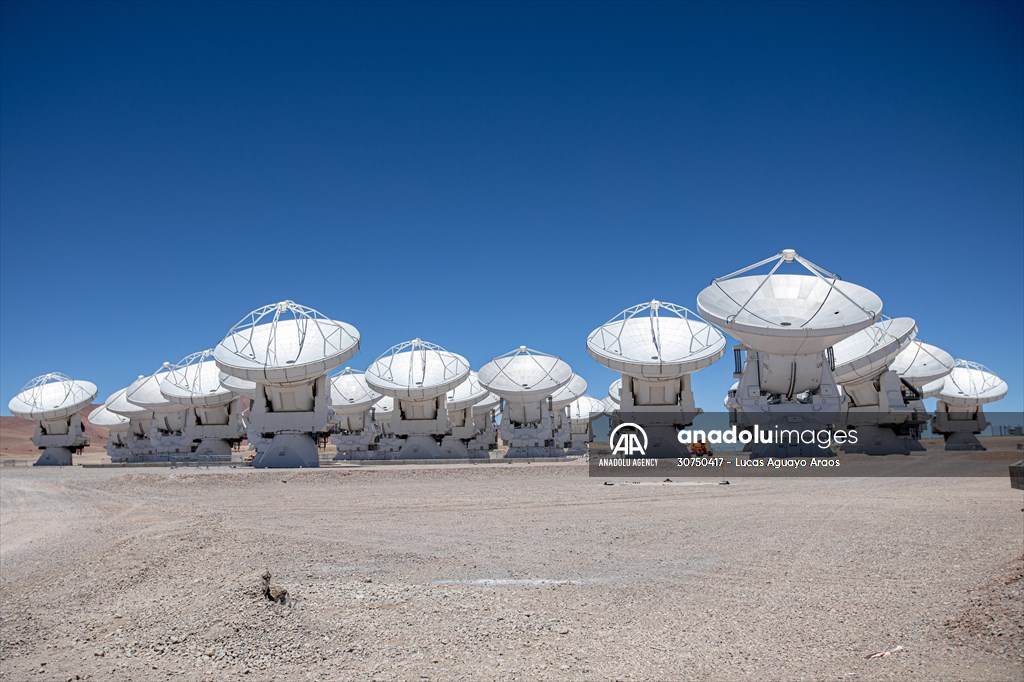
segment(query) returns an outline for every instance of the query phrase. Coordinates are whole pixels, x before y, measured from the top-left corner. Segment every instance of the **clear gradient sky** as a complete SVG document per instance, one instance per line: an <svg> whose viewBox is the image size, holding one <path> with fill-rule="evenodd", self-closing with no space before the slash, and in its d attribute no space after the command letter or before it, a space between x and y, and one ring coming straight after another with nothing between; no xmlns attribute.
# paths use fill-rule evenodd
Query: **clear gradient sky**
<svg viewBox="0 0 1024 682"><path fill-rule="evenodd" d="M358 326L364 349L349 363L362 369L391 344L419 336L467 356L475 367L522 344L563 356L602 398L615 375L588 358L586 334L627 306L656 297L696 309L696 294L712 279L788 247L882 296L887 314L916 317L922 339L993 368L1010 383L1010 395L991 409L1022 410L1024 348L1024 11L1021 3L374 3L4 2L0 3L0 394L2 405L32 376L58 370L99 384L100 400L161 363L213 345L249 310L287 297ZM693 379L698 405L717 410L732 379L731 355Z"/></svg>

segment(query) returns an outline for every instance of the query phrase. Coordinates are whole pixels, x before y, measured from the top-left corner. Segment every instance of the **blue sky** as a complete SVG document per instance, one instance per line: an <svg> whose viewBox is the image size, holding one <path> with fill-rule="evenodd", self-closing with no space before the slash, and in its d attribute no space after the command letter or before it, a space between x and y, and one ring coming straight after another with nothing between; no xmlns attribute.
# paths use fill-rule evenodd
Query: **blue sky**
<svg viewBox="0 0 1024 682"><path fill-rule="evenodd" d="M101 399L164 362L215 344L236 321L258 306L288 297L360 328L364 349L350 364L363 368L393 343L419 336L467 356L475 367L522 344L562 356L591 383L590 393L601 398L614 375L587 357L586 334L627 306L655 297L695 308L696 294L712 279L788 247L882 296L887 314L916 317L922 339L992 368L1010 383L1010 395L992 409L1023 409L1024 13L1019 3L409 3L22 3L0 2L0 391L3 405L32 376L56 369L99 384ZM732 379L730 355L693 379L698 405L715 410Z"/></svg>

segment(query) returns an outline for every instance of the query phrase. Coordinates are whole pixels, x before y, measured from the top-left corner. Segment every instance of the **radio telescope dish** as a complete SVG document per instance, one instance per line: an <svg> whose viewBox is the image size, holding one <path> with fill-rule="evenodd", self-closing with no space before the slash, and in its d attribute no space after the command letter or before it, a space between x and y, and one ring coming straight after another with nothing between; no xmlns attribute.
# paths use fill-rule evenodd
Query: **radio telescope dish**
<svg viewBox="0 0 1024 682"><path fill-rule="evenodd" d="M571 420L576 421L591 420L605 413L605 407L604 403L588 395L583 395L572 402L569 407L569 416Z"/></svg>
<svg viewBox="0 0 1024 682"><path fill-rule="evenodd" d="M188 355L178 363L169 367L167 373L159 383L160 392L167 400L184 408L187 413L183 422L165 422L164 426L168 428L181 426L182 435L180 448L184 452L209 459L230 461L233 445L240 442L244 434L244 422L240 416L241 405L236 393L220 383L222 373L214 360L212 348ZM172 444L162 442L161 449Z"/></svg>
<svg viewBox="0 0 1024 682"><path fill-rule="evenodd" d="M573 376L572 368L565 362L554 356L521 346L519 348L496 358L482 367L478 372L479 382L490 391L511 403L529 403L545 399L563 386L569 383Z"/></svg>
<svg viewBox="0 0 1024 682"><path fill-rule="evenodd" d="M596 361L609 368L627 375L643 378L674 378L695 372L714 363L725 353L726 338L716 329L687 308L670 303L653 300L626 309L590 334L587 340L588 352Z"/></svg>
<svg viewBox="0 0 1024 682"><path fill-rule="evenodd" d="M126 401L152 413L152 420L147 426L149 443L152 449L151 455L159 460L180 455L192 455L192 439L186 432L190 407L169 399L161 393L161 383L170 375L170 363L164 362L159 369L149 376L142 376L128 387L124 396Z"/></svg>
<svg viewBox="0 0 1024 682"><path fill-rule="evenodd" d="M605 407L602 402L588 395L581 395L568 406L568 416L570 424L570 433L568 455L585 455L588 451L587 443L593 439L592 421L603 415Z"/></svg>
<svg viewBox="0 0 1024 682"><path fill-rule="evenodd" d="M394 410L394 399L390 396L385 395L374 404L375 420L379 421L383 418L390 418L390 417Z"/></svg>
<svg viewBox="0 0 1024 682"><path fill-rule="evenodd" d="M238 379L256 384L251 393L247 386L225 381L225 386L237 393L251 396L247 434L257 450L251 466L256 468L319 467L317 439L330 428L330 391L325 374L353 356L359 349L359 333L353 325L327 318L315 310L287 300L254 310L234 326L214 350L214 357L221 371Z"/></svg>
<svg viewBox="0 0 1024 682"><path fill-rule="evenodd" d="M916 335L917 329L916 322L907 316L882 320L846 338L833 346L835 364L834 375L835 381L841 385L874 378L888 369L891 363Z"/></svg>
<svg viewBox="0 0 1024 682"><path fill-rule="evenodd" d="M120 390L109 396L105 402L106 408L112 412L127 417L142 417L153 412L142 406L132 403L127 400L127 393L130 386ZM144 376L140 376L133 385L147 378Z"/></svg>
<svg viewBox="0 0 1024 682"><path fill-rule="evenodd" d="M374 419L372 410L375 404L383 399L382 394L370 388L367 384L365 374L346 366L342 371L329 378L330 386L329 402L333 415L330 424L332 434L331 439L337 449L336 460L373 458L373 447L381 435L381 428Z"/></svg>
<svg viewBox="0 0 1024 682"><path fill-rule="evenodd" d="M736 394L739 388L740 381L737 381L732 383L729 389L723 399L723 405L727 410L732 411L736 410L738 407L738 403L736 399Z"/></svg>
<svg viewBox="0 0 1024 682"><path fill-rule="evenodd" d="M113 414L121 416L129 420L128 435L123 439L119 439L116 444L112 438L108 443L108 455L120 446L119 461L126 459L138 461L154 453L150 439L150 426L153 416L153 412L137 405L128 402L126 395L129 388L125 387L115 392L108 397L104 404L105 409ZM146 378L140 375L139 380Z"/></svg>
<svg viewBox="0 0 1024 682"><path fill-rule="evenodd" d="M889 368L899 353L911 343L917 332L916 322L910 318L903 317L884 319L833 345L833 377L845 395L845 412L842 423L857 430L860 435L860 442L847 443L844 451L868 454L909 454L911 450L922 448L917 441L915 427L907 423L915 411L908 403L908 398L897 374Z"/></svg>
<svg viewBox="0 0 1024 682"><path fill-rule="evenodd" d="M101 405L91 412L87 418L90 424L103 428L115 431L128 429L130 421L127 417L111 412L105 405Z"/></svg>
<svg viewBox="0 0 1024 682"><path fill-rule="evenodd" d="M487 458L491 449L496 446L496 431L494 421L494 409L501 401L480 384L477 373L471 371L466 380L448 392L445 397L447 414L447 431L440 444L443 456L447 458Z"/></svg>
<svg viewBox="0 0 1024 682"><path fill-rule="evenodd" d="M873 325L881 318L882 302L873 291L844 281L787 248L775 255L717 279L699 293L697 300L699 313L711 323L718 325L744 345L737 358L744 356L737 389L729 394L728 406L740 426L801 423L808 427L831 428L847 405L834 372L835 365L852 380L877 369L872 365L885 359L888 347L884 341L879 349L870 335L863 343L853 342L846 357L837 358L830 350L845 339ZM755 444L753 450L758 456L804 456L808 452L797 444L779 442ZM879 391L865 381L855 381L860 400L869 401L878 397ZM793 262L803 268L805 274L781 274L778 269ZM771 267L767 274L751 274L764 266Z"/></svg>
<svg viewBox="0 0 1024 682"><path fill-rule="evenodd" d="M615 416L619 408L619 404L614 402L610 396L605 396L601 402L604 407L604 414L608 416Z"/></svg>
<svg viewBox="0 0 1024 682"><path fill-rule="evenodd" d="M939 379L943 379L953 368L955 362L952 356L942 349L915 339L897 355L890 366L891 370L895 371L906 382L919 389ZM942 390L940 385L937 389Z"/></svg>
<svg viewBox="0 0 1024 682"><path fill-rule="evenodd" d="M932 430L942 435L945 441L945 451L985 451L985 447L977 438L989 425L984 416L983 405L996 401L1004 397L1008 390L1007 383L981 364L964 360L957 360L951 372L944 378L933 383L942 382L932 422Z"/></svg>
<svg viewBox="0 0 1024 682"><path fill-rule="evenodd" d="M169 376L170 363L166 362L157 371L150 375L141 377L129 386L125 395L127 401L155 413L162 412L177 412L183 409L182 405L167 398L161 393L160 386L162 381Z"/></svg>
<svg viewBox="0 0 1024 682"><path fill-rule="evenodd" d="M462 383L470 373L470 367L466 359L439 346L419 339L395 345L375 360L366 371L367 384L376 391L399 399L424 400L442 395Z"/></svg>
<svg viewBox="0 0 1024 682"><path fill-rule="evenodd" d="M449 412L465 409L475 405L487 398L489 394L488 390L481 385L476 372L471 371L467 379L454 388L448 391L447 396L447 404Z"/></svg>
<svg viewBox="0 0 1024 682"><path fill-rule="evenodd" d="M349 416L361 414L370 408L382 398L381 394L368 387L365 374L348 367L331 378L330 401L333 411L339 415Z"/></svg>
<svg viewBox="0 0 1024 682"><path fill-rule="evenodd" d="M394 437L390 424L395 410L395 399L390 396L385 395L373 405L373 421L381 431L381 437Z"/></svg>
<svg viewBox="0 0 1024 682"><path fill-rule="evenodd" d="M36 425L31 441L41 452L34 466L49 465L66 466L72 464L73 454L80 453L90 442L86 436L80 411L91 403L97 392L96 386L90 382L74 380L61 373L48 373L32 379L9 401L9 408L16 417L35 421Z"/></svg>
<svg viewBox="0 0 1024 682"><path fill-rule="evenodd" d="M784 355L798 355L822 352L847 337L873 324L881 316L882 302L878 296L866 288L846 282L796 254L794 250L784 250L777 255L715 280L698 295L698 309L705 319L720 326L751 349ZM811 275L781 275L775 273L782 264L796 261L809 271ZM767 275L740 275L774 261L774 265Z"/></svg>
<svg viewBox="0 0 1024 682"><path fill-rule="evenodd" d="M1008 391L1007 383L980 363L957 359L955 366L944 380L944 384L938 396L939 400L950 406L972 408L1002 399Z"/></svg>
<svg viewBox="0 0 1024 682"><path fill-rule="evenodd" d="M366 379L369 387L396 400L396 406L388 424L391 433L384 433L377 445L377 456L386 458L418 459L469 456L461 441L457 446L447 437L452 421L446 394L465 382L470 374L469 363L464 357L446 350L440 346L417 338L394 346L379 357L367 368ZM463 422L466 414L459 414L457 421Z"/></svg>
<svg viewBox="0 0 1024 682"><path fill-rule="evenodd" d="M317 311L288 300L256 309L234 326L214 350L216 362L224 372L242 379L280 384L312 381L352 357L359 349L360 334L352 325L327 318Z"/></svg>
<svg viewBox="0 0 1024 682"><path fill-rule="evenodd" d="M255 399L257 387L255 382L235 377L222 371L219 374L219 381L223 387L235 394Z"/></svg>
<svg viewBox="0 0 1024 682"><path fill-rule="evenodd" d="M521 346L515 350L493 359L478 371L479 382L486 388L503 399L499 431L501 438L508 447L505 458L561 456L565 453L563 445L569 438L569 423L564 419L565 409L555 407L547 398L572 381L574 374L570 366L555 356Z"/></svg>
<svg viewBox="0 0 1024 682"><path fill-rule="evenodd" d="M550 397L554 431L554 441L568 444L574 454L580 454L581 443L573 443L573 436L577 426L582 428L580 424L574 424L568 417L568 406L574 401L585 393L587 386L586 380L574 373L569 382L554 392ZM589 430L589 420L586 428Z"/></svg>
<svg viewBox="0 0 1024 682"><path fill-rule="evenodd" d="M90 404L97 394L97 387L91 382L73 379L59 372L55 372L39 376L31 380L9 402L8 407L12 414L25 419L54 420L71 416Z"/></svg>
<svg viewBox="0 0 1024 682"><path fill-rule="evenodd" d="M129 449L131 422L129 418L113 413L104 405L100 405L89 414L87 418L92 425L109 430L106 446L106 450L112 462L122 462L127 460L131 453Z"/></svg>
<svg viewBox="0 0 1024 682"><path fill-rule="evenodd" d="M582 377L574 373L569 382L560 388L551 395L552 405L554 409L562 408L570 404L585 394L587 387L587 383Z"/></svg>
<svg viewBox="0 0 1024 682"><path fill-rule="evenodd" d="M474 415L481 414L498 407L501 401L501 398L493 393L487 392L485 397L472 405L472 410Z"/></svg>
<svg viewBox="0 0 1024 682"><path fill-rule="evenodd" d="M151 411L128 402L126 397L127 387L119 390L108 396L102 408L108 413L126 419L128 423L122 437L109 437L107 451L113 461L140 461L153 453L150 440L150 425L153 415ZM96 414L98 410L88 419L103 419L102 414ZM112 429L112 433L116 433L120 435L121 431Z"/></svg>
<svg viewBox="0 0 1024 682"><path fill-rule="evenodd" d="M938 397L944 387L945 381L945 375L924 385L920 389L922 398L934 398Z"/></svg>
<svg viewBox="0 0 1024 682"><path fill-rule="evenodd" d="M236 394L221 384L220 379L221 373L213 358L213 350L209 349L188 355L177 364L169 367L167 372L159 384L159 389L164 398L174 403L187 406L216 406L231 402Z"/></svg>
<svg viewBox="0 0 1024 682"><path fill-rule="evenodd" d="M617 406L621 404L622 379L621 378L614 381L609 385L608 396L613 403Z"/></svg>

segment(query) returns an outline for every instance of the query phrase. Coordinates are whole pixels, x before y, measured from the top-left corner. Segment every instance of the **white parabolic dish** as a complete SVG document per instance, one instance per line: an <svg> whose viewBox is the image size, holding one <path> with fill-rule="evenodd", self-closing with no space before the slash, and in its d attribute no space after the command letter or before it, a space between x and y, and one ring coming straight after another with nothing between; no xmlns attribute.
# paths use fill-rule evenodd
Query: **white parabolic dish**
<svg viewBox="0 0 1024 682"><path fill-rule="evenodd" d="M478 372L479 381L489 390L509 402L523 404L541 401L569 382L573 375L572 368L557 357L521 346L519 348L496 358L482 367Z"/></svg>
<svg viewBox="0 0 1024 682"><path fill-rule="evenodd" d="M159 385L160 391L167 400L183 405L202 406L215 406L230 403L236 394L220 383L220 371L213 358L213 350L209 349L188 355L175 365L171 366Z"/></svg>
<svg viewBox="0 0 1024 682"><path fill-rule="evenodd" d="M557 390L551 395L552 405L553 409L559 409L570 404L585 394L587 387L587 383L580 375L574 374L569 382Z"/></svg>
<svg viewBox="0 0 1024 682"><path fill-rule="evenodd" d="M256 392L256 386L255 382L235 377L222 371L219 374L219 381L223 387L229 390L234 394L251 398L255 398Z"/></svg>
<svg viewBox="0 0 1024 682"><path fill-rule="evenodd" d="M906 382L919 389L936 380L945 377L953 368L955 361L951 355L942 349L915 339L897 355L890 366L891 370L895 371Z"/></svg>
<svg viewBox="0 0 1024 682"><path fill-rule="evenodd" d="M907 317L900 317L880 321L856 333L837 343L833 347L835 365L834 374L835 381L840 384L851 383L875 378L885 371L899 354L915 337L917 330L916 321Z"/></svg>
<svg viewBox="0 0 1024 682"><path fill-rule="evenodd" d="M588 353L598 362L618 372L640 378L675 378L703 369L721 358L726 349L726 339L719 331L691 311L675 304L655 300L628 308L591 333L587 340Z"/></svg>
<svg viewBox="0 0 1024 682"><path fill-rule="evenodd" d="M127 417L143 417L152 411L128 401L126 395L128 391L128 386L110 395L105 402L106 408L112 412ZM143 380L147 377L139 377L139 381Z"/></svg>
<svg viewBox="0 0 1024 682"><path fill-rule="evenodd" d="M792 250L785 250L776 256L722 278L716 279L698 295L698 310L705 319L721 327L750 348L767 353L794 355L818 353L874 323L881 316L882 302L878 296L866 288L842 281L799 256ZM812 275L774 274L781 262L799 261ZM779 261L768 275L735 276L774 260Z"/></svg>
<svg viewBox="0 0 1024 682"><path fill-rule="evenodd" d="M104 428L115 431L122 430L126 430L130 422L128 418L110 411L105 405L101 405L91 412L87 418L88 422L95 426Z"/></svg>
<svg viewBox="0 0 1024 682"><path fill-rule="evenodd" d="M127 389L125 397L128 402L153 412L177 412L183 409L182 405L167 398L161 393L160 387L161 383L169 374L169 363L165 363L161 369L148 376L141 377L131 384Z"/></svg>
<svg viewBox="0 0 1024 682"><path fill-rule="evenodd" d="M621 404L622 378L614 380L609 386L608 396L614 403L617 406Z"/></svg>
<svg viewBox="0 0 1024 682"><path fill-rule="evenodd" d="M496 407L501 403L501 398L493 393L487 392L482 399L472 405L472 410L474 415L481 415L487 411Z"/></svg>
<svg viewBox="0 0 1024 682"><path fill-rule="evenodd" d="M466 359L439 346L419 339L415 339L394 346L379 357L366 369L366 381L371 388L383 394L401 399L424 400L443 395L463 382L469 374L470 368Z"/></svg>
<svg viewBox="0 0 1024 682"><path fill-rule="evenodd" d="M604 403L588 395L583 395L572 402L569 407L569 416L571 420L578 421L589 421L605 413L605 407Z"/></svg>
<svg viewBox="0 0 1024 682"><path fill-rule="evenodd" d="M739 381L737 381L732 383L729 389L723 399L723 406L728 410L733 409L736 405L735 395L739 387Z"/></svg>
<svg viewBox="0 0 1024 682"><path fill-rule="evenodd" d="M488 395L488 390L481 385L476 372L471 371L468 376L467 379L454 388L448 391L447 396L447 403L449 411L463 410L472 406L485 399Z"/></svg>
<svg viewBox="0 0 1024 682"><path fill-rule="evenodd" d="M922 398L936 398L941 392L944 387L945 379L945 375L924 385L920 389Z"/></svg>
<svg viewBox="0 0 1024 682"><path fill-rule="evenodd" d="M97 387L91 382L72 379L64 374L57 372L41 375L31 380L9 402L8 407L13 415L27 419L58 419L72 415L91 403L97 393Z"/></svg>
<svg viewBox="0 0 1024 682"><path fill-rule="evenodd" d="M369 388L364 373L346 367L343 371L330 378L330 404L333 411L339 415L357 415L363 413L381 399L381 394Z"/></svg>
<svg viewBox="0 0 1024 682"><path fill-rule="evenodd" d="M943 387L937 397L948 405L956 407L975 407L1000 400L1006 395L1008 388L1006 382L982 365L978 363L958 359L955 366L945 378Z"/></svg>
<svg viewBox="0 0 1024 682"><path fill-rule="evenodd" d="M380 420L389 418L394 410L394 399L390 396L385 395L373 405L375 422Z"/></svg>
<svg viewBox="0 0 1024 682"><path fill-rule="evenodd" d="M249 381L284 384L311 381L352 357L359 350L359 333L352 325L327 318L315 310L289 301L283 301L253 311L232 328L214 350L215 360L224 372Z"/></svg>

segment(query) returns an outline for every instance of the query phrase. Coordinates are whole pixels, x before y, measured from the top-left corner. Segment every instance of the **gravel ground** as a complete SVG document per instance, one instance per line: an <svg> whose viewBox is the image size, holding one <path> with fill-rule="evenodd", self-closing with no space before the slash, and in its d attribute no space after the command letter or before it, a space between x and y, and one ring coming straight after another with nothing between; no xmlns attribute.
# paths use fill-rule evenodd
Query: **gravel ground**
<svg viewBox="0 0 1024 682"><path fill-rule="evenodd" d="M1000 479L890 479L734 480L732 485L603 485L573 463L499 466L391 467L310 471L61 469L12 468L0 472L0 680L87 680L364 679L438 680L911 679L1024 680L1024 496ZM260 593L259 576L266 567L297 601L291 607L270 603ZM881 659L864 658L897 645L903 649Z"/></svg>

